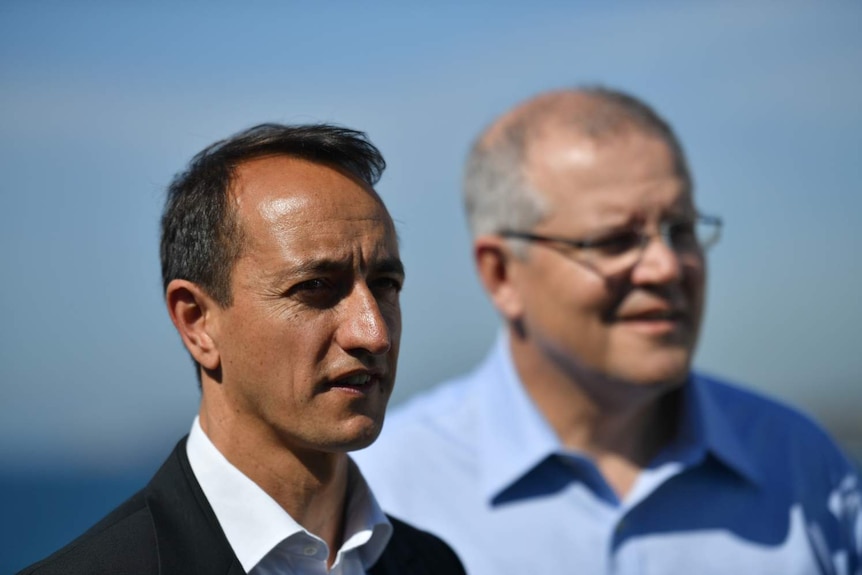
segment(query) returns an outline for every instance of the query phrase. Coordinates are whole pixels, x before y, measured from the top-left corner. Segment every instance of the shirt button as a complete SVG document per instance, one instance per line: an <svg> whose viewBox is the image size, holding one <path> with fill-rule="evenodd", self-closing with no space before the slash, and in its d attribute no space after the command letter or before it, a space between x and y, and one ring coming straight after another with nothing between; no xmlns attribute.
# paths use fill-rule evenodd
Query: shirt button
<svg viewBox="0 0 862 575"><path fill-rule="evenodd" d="M317 551L317 547L310 545L303 547L303 554L306 556L311 556L316 555Z"/></svg>

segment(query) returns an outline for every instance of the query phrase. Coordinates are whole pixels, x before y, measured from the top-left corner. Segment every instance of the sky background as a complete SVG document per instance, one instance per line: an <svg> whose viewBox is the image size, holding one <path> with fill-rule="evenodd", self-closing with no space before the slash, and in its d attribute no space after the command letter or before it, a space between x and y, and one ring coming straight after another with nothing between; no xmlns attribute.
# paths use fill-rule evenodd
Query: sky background
<svg viewBox="0 0 862 575"><path fill-rule="evenodd" d="M862 367L860 279L862 274L862 2L436 2L432 3L264 2L5 2L0 2L0 456L3 472L52 473L69 468L108 474L155 466L190 425L199 401L194 372L163 307L158 260L158 223L166 185L196 152L216 140L259 122L333 122L366 131L390 164L378 188L397 222L408 276L403 296L404 331L395 402L475 364L493 341L499 323L473 272L459 191L463 160L474 136L499 114L538 91L586 83L621 88L647 100L674 125L688 153L701 210L725 218L724 238L711 254L707 315L696 364L707 371L745 383L819 415L846 442L859 441Z"/></svg>

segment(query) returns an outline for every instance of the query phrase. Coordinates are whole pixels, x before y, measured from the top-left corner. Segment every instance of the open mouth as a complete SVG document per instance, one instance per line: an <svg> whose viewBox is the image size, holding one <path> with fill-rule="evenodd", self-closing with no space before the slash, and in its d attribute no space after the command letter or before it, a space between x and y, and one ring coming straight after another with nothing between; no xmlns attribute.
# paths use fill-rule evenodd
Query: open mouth
<svg viewBox="0 0 862 575"><path fill-rule="evenodd" d="M349 387L353 387L360 388L369 386L373 379L370 374L364 373L366 374L357 374L343 378L335 382L336 386Z"/></svg>
<svg viewBox="0 0 862 575"><path fill-rule="evenodd" d="M329 388L334 389L345 390L358 393L366 393L381 383L381 377L376 374L368 372L360 372L349 375L333 380L329 384Z"/></svg>

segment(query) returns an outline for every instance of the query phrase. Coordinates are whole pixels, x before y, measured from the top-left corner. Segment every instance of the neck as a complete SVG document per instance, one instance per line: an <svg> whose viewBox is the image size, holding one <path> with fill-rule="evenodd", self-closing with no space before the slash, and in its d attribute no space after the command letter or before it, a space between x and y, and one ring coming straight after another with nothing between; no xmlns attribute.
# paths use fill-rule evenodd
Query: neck
<svg viewBox="0 0 862 575"><path fill-rule="evenodd" d="M245 417L228 408L226 403L208 398L205 391L199 412L201 427L210 440L228 461L253 481L271 497L299 524L325 541L330 551L328 563L330 567L342 543L344 510L346 505L349 459L345 453L331 453L288 446L275 430L256 419Z"/></svg>
<svg viewBox="0 0 862 575"><path fill-rule="evenodd" d="M510 338L510 346L515 367L528 394L551 426L565 447L586 453L592 458L607 482L622 500L630 492L639 474L674 436L678 419L678 393L671 393L679 384L653 384L645 386L607 377L581 366L562 366L551 360L531 343L513 333Z"/></svg>

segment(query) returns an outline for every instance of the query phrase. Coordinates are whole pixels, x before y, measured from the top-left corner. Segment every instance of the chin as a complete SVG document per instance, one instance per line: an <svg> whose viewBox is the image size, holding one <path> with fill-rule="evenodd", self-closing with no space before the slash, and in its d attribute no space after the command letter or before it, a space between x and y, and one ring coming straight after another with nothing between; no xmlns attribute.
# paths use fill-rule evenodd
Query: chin
<svg viewBox="0 0 862 575"><path fill-rule="evenodd" d="M685 382L689 376L693 354L693 346L688 341L671 344L664 342L660 343L640 340L635 342L625 342L630 345L618 347L609 358L615 360L609 367L608 372L632 383L642 385L679 385Z"/></svg>
<svg viewBox="0 0 862 575"><path fill-rule="evenodd" d="M371 445L378 437L382 429L382 418L374 419L362 416L357 418L364 421L351 421L346 425L343 433L333 441L332 451L348 452L363 449Z"/></svg>
<svg viewBox="0 0 862 575"><path fill-rule="evenodd" d="M653 360L639 366L631 365L621 374L623 378L637 385L676 387L685 383L689 376L690 370L690 361L686 360L657 361Z"/></svg>

